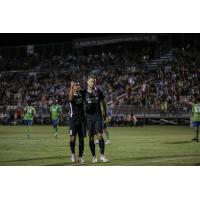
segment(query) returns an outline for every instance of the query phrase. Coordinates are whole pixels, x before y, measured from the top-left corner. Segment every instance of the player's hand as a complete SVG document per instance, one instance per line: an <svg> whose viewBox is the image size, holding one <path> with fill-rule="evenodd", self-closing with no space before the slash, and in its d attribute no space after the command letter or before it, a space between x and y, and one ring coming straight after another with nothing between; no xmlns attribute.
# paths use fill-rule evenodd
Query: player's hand
<svg viewBox="0 0 200 200"><path fill-rule="evenodd" d="M74 87L75 83L74 81L71 81L70 86L71 88Z"/></svg>

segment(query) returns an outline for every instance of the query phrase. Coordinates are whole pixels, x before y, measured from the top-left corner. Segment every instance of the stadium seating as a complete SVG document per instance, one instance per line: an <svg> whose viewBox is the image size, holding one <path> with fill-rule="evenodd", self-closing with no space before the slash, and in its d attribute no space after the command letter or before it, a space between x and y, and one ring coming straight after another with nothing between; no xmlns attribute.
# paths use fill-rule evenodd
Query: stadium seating
<svg viewBox="0 0 200 200"><path fill-rule="evenodd" d="M12 119L18 109L23 107L26 101L30 99L37 110L38 117L43 118L48 118L48 110L54 96L57 96L66 116L68 111L66 105L69 84L72 79L78 79L85 85L86 79L89 74L96 74L98 87L104 92L109 108L113 109L113 115L126 115L131 113L162 114L189 113L191 108L182 103L181 99L192 99L195 94L199 95L200 70L196 67L200 66L200 58L198 50L190 46L185 49L171 49L165 52L161 52L161 56L156 58L157 53L156 49L142 48L139 50L129 45L125 46L121 45L115 46L111 45L106 49L95 50L92 48L78 56L77 53L69 52L64 55L54 55L46 57L37 53L23 57L0 57L0 64L1 68L0 77L0 84L1 88L0 93L0 114L1 118L5 118Z"/></svg>

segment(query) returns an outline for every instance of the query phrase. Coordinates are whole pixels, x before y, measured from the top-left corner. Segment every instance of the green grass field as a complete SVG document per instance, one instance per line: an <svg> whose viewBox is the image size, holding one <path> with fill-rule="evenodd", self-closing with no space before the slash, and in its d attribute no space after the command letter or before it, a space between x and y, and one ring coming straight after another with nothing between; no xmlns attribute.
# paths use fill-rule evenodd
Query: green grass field
<svg viewBox="0 0 200 200"><path fill-rule="evenodd" d="M178 126L143 126L145 127L123 128L109 128L112 144L106 146L106 154L110 161L109 163L103 163L99 162L96 164L91 164L91 156L88 143L88 138L85 139L85 151L84 153L85 165L116 165L121 166L127 165L148 166L152 165L156 166L177 165L200 165L200 143L192 142L191 139L193 138L194 134L193 130L188 127ZM26 165L33 166L53 166L72 165L70 161L70 155L68 127L59 127L60 132L60 136L57 140L53 136L51 126L32 126L32 137L29 141L24 133L26 128L25 126L0 126L0 166L22 166ZM99 148L97 145L96 150L99 156Z"/></svg>

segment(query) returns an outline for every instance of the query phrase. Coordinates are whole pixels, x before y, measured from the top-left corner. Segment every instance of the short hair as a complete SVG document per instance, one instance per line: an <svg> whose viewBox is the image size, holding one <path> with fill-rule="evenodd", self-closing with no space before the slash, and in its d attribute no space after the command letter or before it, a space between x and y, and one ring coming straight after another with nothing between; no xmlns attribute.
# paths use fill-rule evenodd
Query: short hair
<svg viewBox="0 0 200 200"><path fill-rule="evenodd" d="M91 78L96 80L96 76L94 75L89 75L87 80L91 79Z"/></svg>
<svg viewBox="0 0 200 200"><path fill-rule="evenodd" d="M73 85L80 85L80 81L77 80L73 80L70 82L75 84Z"/></svg>

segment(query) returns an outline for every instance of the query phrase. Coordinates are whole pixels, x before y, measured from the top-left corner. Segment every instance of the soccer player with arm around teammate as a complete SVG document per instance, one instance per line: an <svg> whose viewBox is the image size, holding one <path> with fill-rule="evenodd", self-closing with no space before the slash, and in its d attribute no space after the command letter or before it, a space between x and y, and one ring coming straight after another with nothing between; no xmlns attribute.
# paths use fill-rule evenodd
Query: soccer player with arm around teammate
<svg viewBox="0 0 200 200"><path fill-rule="evenodd" d="M36 114L36 111L34 107L32 106L31 105L31 101L28 101L27 106L24 107L24 119L25 123L27 126L27 130L26 135L27 133L27 138L30 139L31 135L31 127L33 123L33 119Z"/></svg>
<svg viewBox="0 0 200 200"><path fill-rule="evenodd" d="M105 156L104 154L105 148L105 142L103 136L103 119L106 119L107 115L107 111L106 104L104 98L105 98L101 90L96 88L96 77L94 76L89 76L87 82L87 88L83 92L85 102L86 112L86 116L87 126L89 138L89 144L90 150L92 154L92 162L95 163L97 162L96 152L95 151L95 146L94 137L97 133L98 136L100 152L100 160L104 162L108 162L108 160ZM102 107L103 109L101 111L101 104L102 102Z"/></svg>
<svg viewBox="0 0 200 200"><path fill-rule="evenodd" d="M76 139L76 138L78 134L79 144L79 149L78 162L82 164L84 163L83 157L84 145L84 137L86 136L85 123L84 106L84 102L83 95L81 90L80 83L76 81L72 81L71 84L68 98L69 108L69 122L70 140L71 156L71 160L74 164L76 161L75 151Z"/></svg>
<svg viewBox="0 0 200 200"><path fill-rule="evenodd" d="M50 108L51 117L52 123L53 131L55 138L58 138L58 131L59 117L62 112L62 107L59 105L57 100L55 99L54 98L53 103Z"/></svg>
<svg viewBox="0 0 200 200"><path fill-rule="evenodd" d="M183 101L187 104L191 105L192 107L192 125L195 129L195 137L191 140L198 142L199 142L199 134L200 118L200 97L196 97L198 98L195 98L194 104L193 102L185 101L187 100Z"/></svg>

